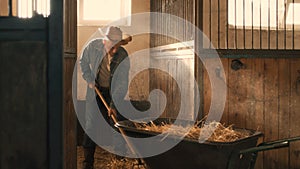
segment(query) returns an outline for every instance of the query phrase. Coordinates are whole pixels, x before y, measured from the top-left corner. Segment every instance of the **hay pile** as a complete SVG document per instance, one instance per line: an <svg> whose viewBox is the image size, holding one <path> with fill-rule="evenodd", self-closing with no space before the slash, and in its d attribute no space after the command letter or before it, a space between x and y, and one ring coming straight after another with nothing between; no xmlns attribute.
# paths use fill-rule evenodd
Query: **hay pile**
<svg viewBox="0 0 300 169"><path fill-rule="evenodd" d="M95 157L94 168L97 169L145 169L147 168L146 164L139 164L139 162L137 159L129 158L124 158L122 159L116 158L116 156L98 146L97 145L96 149L94 157ZM78 146L77 149L77 167L78 169L82 169L84 157L83 147L82 146Z"/></svg>
<svg viewBox="0 0 300 169"><path fill-rule="evenodd" d="M139 165L139 163L137 159L135 159L125 158L121 160L114 158L112 158L112 159L107 165L108 168L111 169L146 169L146 166L142 164L143 165Z"/></svg>
<svg viewBox="0 0 300 169"><path fill-rule="evenodd" d="M151 120L151 122L147 124L138 124L138 129L157 133L161 133L166 131L169 130L167 135L174 135L180 137L186 137L186 138L198 140L200 135L200 132L205 135L206 134L209 136L208 141L221 142L231 142L244 138L248 137L252 134L247 130L237 130L233 129L233 125L226 127L219 122L212 122L207 125L200 125L203 127L199 127L199 122L193 126L176 126L172 124L170 124L162 123L158 125L154 124ZM189 130L188 132L188 128L192 128Z"/></svg>

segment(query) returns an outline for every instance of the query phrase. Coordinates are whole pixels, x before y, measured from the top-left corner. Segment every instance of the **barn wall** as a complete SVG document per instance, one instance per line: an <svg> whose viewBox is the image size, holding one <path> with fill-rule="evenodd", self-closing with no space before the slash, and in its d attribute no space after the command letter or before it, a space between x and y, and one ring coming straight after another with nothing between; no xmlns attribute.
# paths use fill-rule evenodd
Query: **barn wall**
<svg viewBox="0 0 300 169"><path fill-rule="evenodd" d="M300 45L298 37L299 29L297 25L293 26L286 23L283 25L278 24L275 28L260 26L262 27L240 27L227 24L227 19L228 1L208 0L203 0L203 33L210 39L211 44L203 44L203 48L208 49L216 48L222 58L222 60L226 74L227 88L227 100L225 110L223 114L222 122L240 127L255 129L264 133L264 137L262 141L267 141L298 136L300 135L299 124L299 107L300 96L298 91L300 74L298 71L300 67L299 50ZM256 164L256 169L265 168L279 169L282 168L300 168L300 158L299 154L300 146L300 142L294 142L288 148L263 152L259 154L258 160ZM204 85L204 112L207 113L210 105L210 83L206 72L204 71L203 81ZM236 71L231 68L232 59L240 59L245 65L245 67ZM263 20L266 16L263 15L258 18L251 18L254 20L262 20L260 24L265 24ZM285 11L288 11L288 5L292 3L298 3L298 1L287 1ZM270 2L280 4L285 2L279 0ZM236 12L244 9L235 9ZM264 4L268 1L260 1ZM236 49L234 50L225 50L223 49Z"/></svg>
<svg viewBox="0 0 300 169"><path fill-rule="evenodd" d="M222 118L222 122L226 124L232 124L238 127L248 128L260 131L264 133L264 137L262 141L268 141L300 136L299 123L300 114L299 113L300 107L299 103L300 99L299 87L300 72L300 58L243 58L239 60L245 64L245 68L236 71L231 69L231 63L233 59L223 58L222 61L226 74L227 88L227 100L225 109ZM299 168L299 154L300 146L299 142L292 142L289 148L269 151L260 154L255 168ZM204 95L205 101L204 108L204 112L208 112L210 104L210 97L211 93L209 80L206 71L204 74Z"/></svg>
<svg viewBox="0 0 300 169"><path fill-rule="evenodd" d="M64 19L65 17L64 26L64 44L63 67L63 74L64 84L63 88L64 90L63 119L63 133L64 137L63 141L64 149L64 161L63 165L64 169L77 168L77 117L75 112L73 103L72 96L76 98L76 93L74 93L74 96L72 94L73 75L74 67L76 63L77 53L77 0L64 0L65 7L64 10Z"/></svg>
<svg viewBox="0 0 300 169"><path fill-rule="evenodd" d="M280 29L276 30L262 30L258 29L250 30L242 30L231 27L227 27L227 1L213 0L204 0L200 7L194 6L197 10L194 15L192 9L186 9L192 5L185 4L192 1L160 0L151 3L151 11L164 12L183 17L191 15L197 19L196 25L203 26L203 31L207 37L211 40L212 44L204 43L202 47L207 49L212 48L216 48L220 55L225 71L225 77L221 77L227 84L227 96L225 109L222 118L222 123L232 124L238 127L243 127L260 131L264 133L264 137L259 141L268 141L298 136L300 135L299 125L300 111L300 91L300 62L298 49L300 44L297 38L299 31L297 26L292 28L287 26L284 30ZM256 164L256 169L266 169L270 168L275 169L287 168L292 169L300 168L300 143L299 142L292 142L288 148L266 151L259 154ZM201 69L200 62L198 69L196 63L196 74L198 78L203 84L203 118L207 113L210 106L211 97L210 82L205 68ZM161 36L151 36L151 46L154 47L177 42L173 39ZM233 59L239 59L246 65L241 69L236 71L231 68L231 63ZM169 87L171 83L163 81L167 83L151 83L151 86L159 87L164 89ZM161 79L165 79L163 74L156 73L154 77ZM155 22L164 22L158 18ZM185 15L180 15L186 12L190 13ZM175 98L171 94L169 99ZM248 49L257 49L251 51ZM236 51L230 50L225 49L233 49Z"/></svg>
<svg viewBox="0 0 300 169"><path fill-rule="evenodd" d="M193 85L194 75L193 68L194 70L194 59L189 54L183 55L178 55L175 51L173 56L165 57L160 57L160 59L156 59L152 53L151 58L151 62L150 64L164 67L171 73L179 79L176 82L175 79L165 72L158 70L152 70L150 73L150 89L161 89L165 93L167 102L164 110L161 117L167 117L176 118L179 112L181 107L185 107L189 108L193 107L193 99L193 95L186 95L188 91L194 91ZM156 34L152 34L150 40L150 47L159 49L161 46L163 50L174 50L172 47L168 48L168 44L181 44L178 40L171 37L170 33L182 37L183 42L193 41L195 37L188 36L195 30L189 30L192 28L181 24L183 22L178 22L178 24L165 24L168 18L160 17L158 16L157 18L151 17L151 29L157 29L156 32L162 32L162 35ZM161 0L157 1L151 1L151 12L160 12L174 15L191 23L195 23L194 10L195 12L195 2L192 0L182 0L178 1L174 0ZM181 105L181 99L188 100L188 105ZM185 91L180 91L178 84L186 87ZM193 111L189 111L189 118L194 117ZM193 108L190 110L194 110Z"/></svg>
<svg viewBox="0 0 300 169"><path fill-rule="evenodd" d="M177 118L190 120L195 117L194 108L194 86L195 88L194 79L194 54L192 50L188 49L180 49L188 46L181 43L176 43L176 44L160 46L152 49L150 53L151 57L150 63L156 68L150 70L150 78L151 86L150 90L159 89L165 93L166 97L165 102L163 97L156 96L154 105L153 106L157 108L156 113L161 112L163 109L162 117L174 118L175 119ZM193 41L190 41L191 49L194 46ZM178 116L181 110L182 115Z"/></svg>

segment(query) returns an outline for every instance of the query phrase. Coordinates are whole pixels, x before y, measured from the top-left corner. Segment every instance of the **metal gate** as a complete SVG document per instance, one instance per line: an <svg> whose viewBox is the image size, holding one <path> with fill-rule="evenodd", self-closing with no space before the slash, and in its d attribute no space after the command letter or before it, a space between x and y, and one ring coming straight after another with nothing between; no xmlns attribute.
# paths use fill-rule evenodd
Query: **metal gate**
<svg viewBox="0 0 300 169"><path fill-rule="evenodd" d="M274 57L274 52L280 56L293 56L299 54L300 44L299 35L300 37L300 19L299 15L300 5L300 0L225 0L203 0L203 32L212 43L203 42L203 49L216 49L225 55L234 55L254 57L258 55L263 56L270 56Z"/></svg>

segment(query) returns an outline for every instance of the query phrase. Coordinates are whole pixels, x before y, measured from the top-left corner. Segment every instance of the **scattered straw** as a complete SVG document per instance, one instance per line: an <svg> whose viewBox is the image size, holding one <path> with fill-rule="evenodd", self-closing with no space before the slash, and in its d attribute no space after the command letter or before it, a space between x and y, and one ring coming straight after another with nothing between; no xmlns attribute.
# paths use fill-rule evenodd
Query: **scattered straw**
<svg viewBox="0 0 300 169"><path fill-rule="evenodd" d="M198 140L199 136L200 136L200 132L205 132L211 134L207 141L222 142L231 142L244 138L248 137L252 134L247 130L237 130L233 129L233 125L226 127L220 123L218 122L212 122L204 127L197 127L199 126L199 122L195 124L195 125L191 127L177 126L170 124L162 123L158 125L154 124L151 120L151 122L147 124L141 124L137 125L138 129L145 130L158 133L161 133L166 131L169 130L167 135L173 135ZM189 130L188 132L188 128L192 128Z"/></svg>
<svg viewBox="0 0 300 169"><path fill-rule="evenodd" d="M142 163L141 165L138 160L138 159L131 158L127 158L119 159L121 158L116 158L116 155L112 154L105 150L100 147L97 146L96 149L94 157L95 157L94 168L97 169L147 169L147 168L146 164ZM83 148L82 146L78 146L77 149L77 168L79 169L83 168L83 163L84 157Z"/></svg>

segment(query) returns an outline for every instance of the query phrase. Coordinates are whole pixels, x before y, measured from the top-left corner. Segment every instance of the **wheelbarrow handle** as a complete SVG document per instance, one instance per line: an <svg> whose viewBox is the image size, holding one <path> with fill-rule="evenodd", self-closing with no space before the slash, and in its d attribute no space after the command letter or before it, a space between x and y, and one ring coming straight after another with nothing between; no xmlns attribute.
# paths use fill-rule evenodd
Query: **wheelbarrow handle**
<svg viewBox="0 0 300 169"><path fill-rule="evenodd" d="M256 160L258 153L258 152L263 151L271 150L276 149L287 147L289 147L290 142L295 141L296 141L300 140L300 138L299 136L297 137L290 138L278 140L266 142L264 142L255 147L250 148L239 151L239 155L250 154L251 154L251 158L249 166L249 169L254 169ZM233 167L234 161L231 159L229 163L229 167L227 168L232 169Z"/></svg>
<svg viewBox="0 0 300 169"><path fill-rule="evenodd" d="M273 141L265 142L264 142L259 145L270 145L280 143L288 141L287 142L299 141L300 140L300 136L297 137L295 137L283 139Z"/></svg>
<svg viewBox="0 0 300 169"><path fill-rule="evenodd" d="M262 145L262 144L256 147L250 148L243 150L242 149L239 153L240 155L247 154L251 154L251 158L249 166L249 169L254 169L256 160L258 153L258 152L263 151L271 150L276 149L287 147L289 146L289 142L287 141L283 141L285 142L277 142L273 144Z"/></svg>
<svg viewBox="0 0 300 169"><path fill-rule="evenodd" d="M290 142L297 141L299 141L300 140L300 136L296 137L295 137L284 139L276 140L274 141L264 142L260 144L256 147L247 149L246 150L242 150L241 149L240 154L251 153L255 153L260 151L264 151L268 150L281 148L286 147L288 147Z"/></svg>
<svg viewBox="0 0 300 169"><path fill-rule="evenodd" d="M256 147L250 148L243 150L240 151L240 154L255 153L262 151L270 150L275 149L287 147L289 146L289 142L287 141L282 142L273 144L264 145L260 145Z"/></svg>

